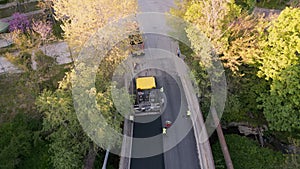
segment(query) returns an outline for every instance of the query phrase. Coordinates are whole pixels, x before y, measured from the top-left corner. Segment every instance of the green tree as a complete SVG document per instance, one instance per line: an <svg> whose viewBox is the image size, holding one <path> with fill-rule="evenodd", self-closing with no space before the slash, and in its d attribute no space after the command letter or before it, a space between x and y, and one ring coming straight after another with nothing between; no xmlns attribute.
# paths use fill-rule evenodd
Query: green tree
<svg viewBox="0 0 300 169"><path fill-rule="evenodd" d="M51 154L50 161L54 168L61 169L82 168L84 156L89 148L89 144L90 140L85 134L79 123L73 107L73 104L70 91L65 91L62 89L58 89L54 92L48 91L44 91L38 99L36 103L38 107L40 112L43 112L44 116L43 123L43 131L50 134L46 137L50 140L49 149Z"/></svg>
<svg viewBox="0 0 300 169"><path fill-rule="evenodd" d="M25 168L46 168L50 167L47 160L48 153L47 152L47 146L45 146L45 142L39 138L39 132L41 129L41 123L36 119L29 117L23 113L18 113L12 121L3 123L0 126L0 133L1 137L0 142L0 168L4 169ZM35 153L39 153L39 156L35 156Z"/></svg>
<svg viewBox="0 0 300 169"><path fill-rule="evenodd" d="M270 128L279 131L291 131L294 129L300 129L300 113L299 115L300 107L300 92L299 94L300 86L300 64L289 67L282 71L277 76L273 81L269 93L262 95L262 102L263 100L262 106L264 110L264 114L266 118L269 123Z"/></svg>
<svg viewBox="0 0 300 169"><path fill-rule="evenodd" d="M262 95L260 99L263 102L262 107L264 111L264 114L271 128L278 131L291 131L294 129L300 129L299 100L300 100L299 89L300 84L299 75L299 68L300 38L299 34L300 30L300 26L299 22L300 16L300 9L294 8L285 8L276 20L274 20L268 29L265 38L261 41L262 53L261 57L259 61L261 65L260 66L259 76L271 81L270 91Z"/></svg>
<svg viewBox="0 0 300 169"><path fill-rule="evenodd" d="M260 59L260 65L261 63L260 69L259 76L264 77L268 80L269 79L276 79L276 77L280 72L286 68L299 62L300 44L300 35L299 37L300 26L299 22L300 16L300 9L296 8L287 8L283 10L277 19L273 21L267 31L266 37L259 42L263 52Z"/></svg>

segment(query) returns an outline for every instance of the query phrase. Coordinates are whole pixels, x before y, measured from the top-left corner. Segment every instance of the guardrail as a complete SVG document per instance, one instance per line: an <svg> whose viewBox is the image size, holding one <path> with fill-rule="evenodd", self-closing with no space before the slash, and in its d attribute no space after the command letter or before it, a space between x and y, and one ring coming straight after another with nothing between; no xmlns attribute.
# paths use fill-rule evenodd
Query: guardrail
<svg viewBox="0 0 300 169"><path fill-rule="evenodd" d="M131 157L132 140L133 130L133 122L128 119L129 118L125 118L124 123L123 131L123 135L127 135L123 137L122 147L121 152L120 162L119 165L119 169L130 169Z"/></svg>

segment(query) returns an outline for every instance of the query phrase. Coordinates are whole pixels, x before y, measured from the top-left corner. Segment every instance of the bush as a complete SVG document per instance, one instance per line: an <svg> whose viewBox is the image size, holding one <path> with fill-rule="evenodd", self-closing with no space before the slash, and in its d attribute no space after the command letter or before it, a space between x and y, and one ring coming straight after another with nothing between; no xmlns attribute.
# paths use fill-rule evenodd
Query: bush
<svg viewBox="0 0 300 169"><path fill-rule="evenodd" d="M13 19L8 23L10 23L9 30L10 31L12 32L16 30L20 30L21 32L25 32L28 28L29 30L30 23L26 15L24 14L16 13L15 12L12 16Z"/></svg>
<svg viewBox="0 0 300 169"><path fill-rule="evenodd" d="M39 168L51 168L47 163L48 152L48 148L46 147L45 142L36 137L39 136L34 134L40 132L42 124L38 119L31 118L23 113L20 113L16 115L12 121L3 123L0 124L0 168L3 169L21 168L24 169L28 168L32 169Z"/></svg>
<svg viewBox="0 0 300 169"><path fill-rule="evenodd" d="M0 4L5 4L9 2L9 0L0 0Z"/></svg>
<svg viewBox="0 0 300 169"><path fill-rule="evenodd" d="M278 166L284 165L284 156L280 153L267 148L258 147L260 146L255 142L245 137L242 137L238 135L226 135L225 137L230 153L234 168L237 169L282 169ZM216 169L226 168L224 159L219 143L217 143L212 146L214 158L216 162Z"/></svg>

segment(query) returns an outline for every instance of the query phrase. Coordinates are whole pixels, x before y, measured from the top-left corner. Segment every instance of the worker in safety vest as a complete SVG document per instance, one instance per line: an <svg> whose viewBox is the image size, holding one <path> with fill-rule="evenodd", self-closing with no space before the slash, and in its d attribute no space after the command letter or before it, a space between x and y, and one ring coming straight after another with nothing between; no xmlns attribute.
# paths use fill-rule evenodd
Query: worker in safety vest
<svg viewBox="0 0 300 169"><path fill-rule="evenodd" d="M164 90L162 86L160 89L160 92L164 92Z"/></svg>
<svg viewBox="0 0 300 169"><path fill-rule="evenodd" d="M187 115L186 113L187 117L190 117L191 113L190 110L187 110Z"/></svg>
<svg viewBox="0 0 300 169"><path fill-rule="evenodd" d="M167 130L164 126L163 130L163 134L166 135L167 134Z"/></svg>

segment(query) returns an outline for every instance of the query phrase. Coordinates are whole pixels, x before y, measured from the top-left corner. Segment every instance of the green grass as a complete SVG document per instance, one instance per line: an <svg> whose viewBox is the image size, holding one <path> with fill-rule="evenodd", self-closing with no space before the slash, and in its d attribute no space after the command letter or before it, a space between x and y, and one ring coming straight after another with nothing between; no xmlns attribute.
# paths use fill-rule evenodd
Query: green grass
<svg viewBox="0 0 300 169"><path fill-rule="evenodd" d="M66 71L68 71L69 67L68 65L55 65L46 72L48 75L52 75L51 77L47 77L47 79L42 81L43 82L36 83L37 77L46 77L43 75L38 75L39 72L35 72L36 74L31 73L27 72L18 74L1 74L0 77L0 121L2 120L6 121L13 117L15 113L21 112L25 112L29 111L30 112L35 109L35 100L41 90L45 89L54 90L57 88L58 82L63 78Z"/></svg>
<svg viewBox="0 0 300 169"><path fill-rule="evenodd" d="M260 0L260 2L255 4L257 5L256 6L261 8L276 9L283 9L289 4L287 3L291 0Z"/></svg>

